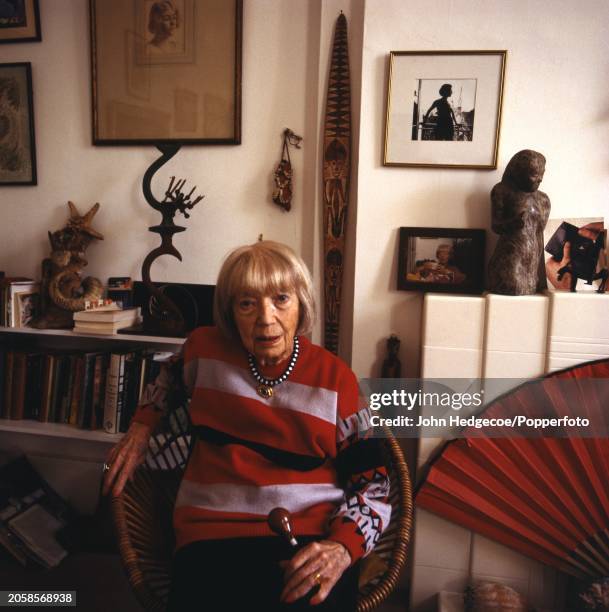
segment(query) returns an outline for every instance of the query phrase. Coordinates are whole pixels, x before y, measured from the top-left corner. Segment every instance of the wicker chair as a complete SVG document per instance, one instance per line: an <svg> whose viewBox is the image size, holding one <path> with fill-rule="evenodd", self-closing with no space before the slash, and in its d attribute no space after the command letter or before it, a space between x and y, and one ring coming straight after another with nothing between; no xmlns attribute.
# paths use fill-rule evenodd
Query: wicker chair
<svg viewBox="0 0 609 612"><path fill-rule="evenodd" d="M191 447L191 438L183 417L170 424L171 434L161 433L152 437L150 450L146 463L139 467L121 495L112 499L112 511L121 557L130 583L141 605L149 612L162 612L166 609L170 580L170 566L174 543L172 524L173 508L179 484ZM386 441L390 464L392 519L372 554L363 561L357 612L368 612L385 600L397 584L400 572L406 562L412 519L412 491L407 466L397 441L390 436Z"/></svg>

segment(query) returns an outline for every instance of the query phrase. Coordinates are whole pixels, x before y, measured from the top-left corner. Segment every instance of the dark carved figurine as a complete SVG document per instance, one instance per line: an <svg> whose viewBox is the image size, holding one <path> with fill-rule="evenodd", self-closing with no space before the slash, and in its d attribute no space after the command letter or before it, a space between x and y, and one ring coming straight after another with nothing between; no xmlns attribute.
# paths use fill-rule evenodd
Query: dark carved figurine
<svg viewBox="0 0 609 612"><path fill-rule="evenodd" d="M387 349L388 355L382 365L382 378L401 378L401 363L398 356L400 341L398 337L393 333L387 340Z"/></svg>
<svg viewBox="0 0 609 612"><path fill-rule="evenodd" d="M492 210L492 230L500 236L497 245L489 263L488 276L488 288L491 292L506 295L531 295L547 288L544 260L544 247L543 232L550 213L550 200L546 194L537 190L545 173L545 157L540 153L530 150L522 150L513 156L506 168L501 181L493 187L491 194Z"/></svg>

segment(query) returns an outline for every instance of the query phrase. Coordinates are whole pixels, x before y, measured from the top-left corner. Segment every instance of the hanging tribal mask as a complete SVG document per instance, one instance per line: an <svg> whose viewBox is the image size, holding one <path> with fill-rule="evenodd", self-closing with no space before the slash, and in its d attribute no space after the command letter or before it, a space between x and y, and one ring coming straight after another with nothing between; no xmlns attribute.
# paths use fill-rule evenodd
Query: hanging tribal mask
<svg viewBox="0 0 609 612"><path fill-rule="evenodd" d="M293 174L289 152L289 144L299 149L302 137L296 135L290 130L286 128L284 131L284 135L282 153L282 158L277 167L274 173L274 177L275 187L272 198L275 203L288 212L291 208L291 202L293 193L292 186L292 176Z"/></svg>

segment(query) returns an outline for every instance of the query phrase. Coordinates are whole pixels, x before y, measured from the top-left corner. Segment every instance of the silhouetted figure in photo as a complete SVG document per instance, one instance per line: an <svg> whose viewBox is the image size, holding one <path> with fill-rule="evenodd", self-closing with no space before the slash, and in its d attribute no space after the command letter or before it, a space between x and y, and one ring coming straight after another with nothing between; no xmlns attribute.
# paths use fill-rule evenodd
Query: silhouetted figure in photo
<svg viewBox="0 0 609 612"><path fill-rule="evenodd" d="M452 108L447 99L452 95L452 86L449 84L443 84L439 90L440 98L435 100L424 116L423 124L427 123L430 113L435 109L437 113L437 119L433 133L433 140L446 140L451 141L454 137L454 127L456 123L456 119Z"/></svg>

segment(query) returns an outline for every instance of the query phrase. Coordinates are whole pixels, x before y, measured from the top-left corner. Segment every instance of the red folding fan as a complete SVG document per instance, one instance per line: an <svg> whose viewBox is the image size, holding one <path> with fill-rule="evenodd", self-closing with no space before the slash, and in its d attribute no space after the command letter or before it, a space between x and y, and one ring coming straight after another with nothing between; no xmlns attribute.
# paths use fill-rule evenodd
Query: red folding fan
<svg viewBox="0 0 609 612"><path fill-rule="evenodd" d="M605 437L490 437L491 433L467 430L464 437L450 442L434 462L416 497L417 505L517 550L526 555L573 575L597 577L609 575L609 439ZM606 379L609 387L609 360L601 360L554 373L540 380L525 384L492 403L481 416L499 418L523 414L534 414L542 404L557 417L573 414L573 407L577 405L577 413L603 420L603 426L598 430L606 432L609 419L609 404L604 383L585 379ZM570 381L568 393L563 393L556 380Z"/></svg>

